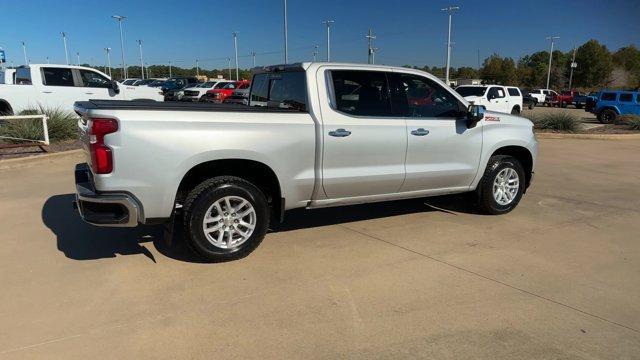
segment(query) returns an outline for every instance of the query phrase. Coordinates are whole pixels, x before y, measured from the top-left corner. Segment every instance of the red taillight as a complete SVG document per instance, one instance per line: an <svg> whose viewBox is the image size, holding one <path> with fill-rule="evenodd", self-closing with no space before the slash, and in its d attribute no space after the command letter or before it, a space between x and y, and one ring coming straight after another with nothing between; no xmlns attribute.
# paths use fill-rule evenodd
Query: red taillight
<svg viewBox="0 0 640 360"><path fill-rule="evenodd" d="M118 129L118 122L114 119L94 118L90 120L90 143L92 162L92 167L95 174L107 174L112 172L113 168L113 161L112 150L104 142L104 136L108 134L116 132Z"/></svg>

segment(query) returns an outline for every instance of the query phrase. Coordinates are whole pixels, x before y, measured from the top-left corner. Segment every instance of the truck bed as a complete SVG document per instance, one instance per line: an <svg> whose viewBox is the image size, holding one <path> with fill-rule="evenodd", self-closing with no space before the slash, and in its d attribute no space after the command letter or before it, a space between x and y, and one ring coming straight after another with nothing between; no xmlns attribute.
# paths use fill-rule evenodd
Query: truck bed
<svg viewBox="0 0 640 360"><path fill-rule="evenodd" d="M75 102L74 106L89 110L102 110L106 109L113 110L152 110L175 111L192 111L215 112L253 112L268 113L279 112L298 113L302 111L291 109L270 108L258 106L247 106L239 104L209 103L187 102L162 102L139 100L91 100L89 101L83 101Z"/></svg>

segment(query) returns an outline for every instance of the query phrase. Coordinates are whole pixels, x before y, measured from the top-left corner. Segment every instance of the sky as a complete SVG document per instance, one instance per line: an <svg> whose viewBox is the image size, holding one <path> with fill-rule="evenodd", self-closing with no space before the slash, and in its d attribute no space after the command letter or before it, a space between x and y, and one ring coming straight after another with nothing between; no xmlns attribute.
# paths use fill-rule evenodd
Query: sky
<svg viewBox="0 0 640 360"><path fill-rule="evenodd" d="M566 52L592 38L604 43L611 51L632 44L640 47L640 0L564 0L506 1L478 0L456 1L406 0L288 0L289 62L311 61L315 45L319 45L319 60L326 60L326 27L321 22L327 19L336 20L331 29L331 60L345 62L367 62L367 42L364 36L371 27L375 36L376 63L392 65L444 66L446 56L447 16L440 8L454 4L461 8L453 14L452 49L451 66L478 66L478 51L481 61L493 53L517 59L524 55L549 48L549 43L545 38L550 35L560 36L554 47ZM65 63L61 31L66 32L71 63L76 63L76 53L80 52L80 62L102 66L106 61L104 47L111 47L112 66L118 67L121 55L118 27L111 15L128 16L123 22L126 60L127 65L138 65L140 61L137 40L142 39L145 64L172 64L187 68L194 67L197 58L201 68L227 68L227 57L234 57L232 32L237 30L240 68L252 67L251 52L256 52L256 65L284 63L283 38L283 0L186 0L174 1L110 0L51 0L5 1L2 6L3 17L0 21L0 47L5 50L8 64L14 61L16 66L24 63L21 41L26 43L27 56L32 63L45 63L47 55L52 63Z"/></svg>

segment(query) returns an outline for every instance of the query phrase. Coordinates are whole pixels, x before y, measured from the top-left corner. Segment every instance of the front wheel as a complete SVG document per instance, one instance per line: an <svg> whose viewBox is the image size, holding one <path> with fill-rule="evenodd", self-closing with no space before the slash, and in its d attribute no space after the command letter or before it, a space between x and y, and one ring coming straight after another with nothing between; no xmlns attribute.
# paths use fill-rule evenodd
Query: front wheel
<svg viewBox="0 0 640 360"><path fill-rule="evenodd" d="M203 182L190 192L184 204L184 225L186 232L188 245L198 254L210 261L217 262L239 259L249 254L260 244L266 233L269 223L269 211L267 201L263 193L252 184L240 178L229 176L222 176L213 178Z"/></svg>
<svg viewBox="0 0 640 360"><path fill-rule="evenodd" d="M525 180L524 169L518 160L513 157L504 155L497 155L490 158L477 190L479 199L478 204L481 210L486 213L494 215L507 213L513 210L517 205L522 197L525 187Z"/></svg>
<svg viewBox="0 0 640 360"><path fill-rule="evenodd" d="M516 106L517 107L513 107L512 111L511 109L511 114L514 115L520 115L520 108Z"/></svg>
<svg viewBox="0 0 640 360"><path fill-rule="evenodd" d="M597 118L601 123L606 124L611 124L615 123L617 115L617 114L614 110L608 109L604 109L606 110L601 111L598 116Z"/></svg>

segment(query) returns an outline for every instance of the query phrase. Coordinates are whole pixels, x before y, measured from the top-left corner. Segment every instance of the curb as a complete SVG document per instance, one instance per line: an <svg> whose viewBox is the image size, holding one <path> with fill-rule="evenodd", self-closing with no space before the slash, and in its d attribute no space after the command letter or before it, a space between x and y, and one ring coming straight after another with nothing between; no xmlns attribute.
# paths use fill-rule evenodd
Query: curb
<svg viewBox="0 0 640 360"><path fill-rule="evenodd" d="M5 159L0 159L0 170L4 170L9 169L27 166L36 163L40 161L44 161L53 159L61 157L70 156L83 153L83 149L77 149L71 150L47 154L26 156L26 157L15 158Z"/></svg>
<svg viewBox="0 0 640 360"><path fill-rule="evenodd" d="M536 132L535 135L537 139L574 139L597 140L640 140L640 134L583 134L561 133L554 133Z"/></svg>

